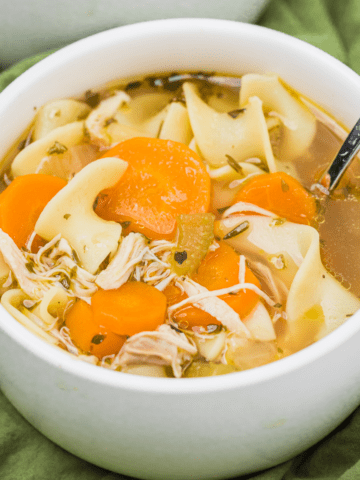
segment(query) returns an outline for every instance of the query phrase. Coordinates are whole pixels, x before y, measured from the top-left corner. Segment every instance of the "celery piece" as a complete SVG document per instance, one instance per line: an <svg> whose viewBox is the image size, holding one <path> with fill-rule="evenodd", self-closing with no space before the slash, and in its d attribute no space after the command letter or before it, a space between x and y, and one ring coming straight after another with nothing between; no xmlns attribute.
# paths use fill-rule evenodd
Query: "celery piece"
<svg viewBox="0 0 360 480"><path fill-rule="evenodd" d="M223 365L225 364L211 362L207 363L208 362L198 361L194 361L188 368L185 372L183 377L201 377L214 376L221 375L234 372L239 371L235 366L231 365Z"/></svg>
<svg viewBox="0 0 360 480"><path fill-rule="evenodd" d="M182 214L177 217L178 237L177 246L172 249L171 261L172 270L179 276L193 274L198 268L202 260L205 256L214 238L214 224L215 216L211 213L200 213L198 214Z"/></svg>

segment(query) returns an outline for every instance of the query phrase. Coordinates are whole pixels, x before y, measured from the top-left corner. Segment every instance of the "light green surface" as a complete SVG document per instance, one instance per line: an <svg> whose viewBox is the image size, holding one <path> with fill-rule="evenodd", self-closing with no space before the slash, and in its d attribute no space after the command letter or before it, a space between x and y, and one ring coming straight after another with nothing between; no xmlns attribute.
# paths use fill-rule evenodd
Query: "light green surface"
<svg viewBox="0 0 360 480"><path fill-rule="evenodd" d="M27 423L0 393L0 480L119 480L125 477L102 470L76 458L55 445L40 434ZM315 45L340 59L360 74L360 0L273 0L260 20L259 24L290 34ZM329 436L312 448L288 462L260 474L241 477L241 480L302 480L306 479L319 480L360 480L360 407ZM0 75L0 91L21 73L47 55L43 54L21 62Z"/></svg>

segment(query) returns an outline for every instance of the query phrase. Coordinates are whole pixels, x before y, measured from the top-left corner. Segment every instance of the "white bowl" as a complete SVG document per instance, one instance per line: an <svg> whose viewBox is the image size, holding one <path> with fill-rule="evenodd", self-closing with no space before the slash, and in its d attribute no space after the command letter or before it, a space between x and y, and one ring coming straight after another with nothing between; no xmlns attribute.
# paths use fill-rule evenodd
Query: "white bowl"
<svg viewBox="0 0 360 480"><path fill-rule="evenodd" d="M358 406L360 399L360 325L358 312L337 330L308 348L280 361L248 371L211 378L189 379L158 379L134 376L106 370L72 359L34 336L2 309L0 319L0 351L1 387L8 398L30 423L61 447L95 464L120 473L146 479L222 478L257 471L284 461L306 449L329 433ZM33 116L34 108L55 97L75 96L117 77L174 71L199 70L223 72L237 75L247 72L276 72L293 87L319 103L351 128L360 113L360 79L353 71L325 53L305 43L280 33L256 26L216 20L189 19L156 21L114 29L80 41L43 60L12 83L0 96L0 156L4 154Z"/></svg>
<svg viewBox="0 0 360 480"><path fill-rule="evenodd" d="M256 20L269 0L227 0L222 2L205 0L101 0L92 3L87 0L62 0L57 2L55 9L53 0L39 0L27 2L23 0L0 0L0 65L5 66L26 57L45 50L60 47L86 36L108 29L127 24L158 19L189 17L212 18L252 22Z"/></svg>

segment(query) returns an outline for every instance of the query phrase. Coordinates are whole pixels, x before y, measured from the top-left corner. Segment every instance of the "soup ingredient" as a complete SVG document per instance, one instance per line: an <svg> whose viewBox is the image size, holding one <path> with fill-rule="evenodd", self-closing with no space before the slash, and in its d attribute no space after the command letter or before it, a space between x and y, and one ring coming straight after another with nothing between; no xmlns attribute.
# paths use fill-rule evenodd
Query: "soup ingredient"
<svg viewBox="0 0 360 480"><path fill-rule="evenodd" d="M176 231L176 219L179 214L204 213L209 210L210 200L210 178L201 160L193 151L183 144L167 140L143 138L135 138L121 143L108 151L105 156L118 157L128 162L129 166L123 177L115 187L103 191L99 198L96 212L101 218L118 222L131 221L127 231L137 231L152 239L172 239Z"/></svg>
<svg viewBox="0 0 360 480"><path fill-rule="evenodd" d="M84 119L89 113L91 109L86 103L71 99L62 99L49 102L40 109L36 117L34 128L34 140L37 140L46 136L51 131L59 127L78 120Z"/></svg>
<svg viewBox="0 0 360 480"><path fill-rule="evenodd" d="M175 377L181 377L183 369L190 364L194 356L197 352L197 348L189 338L183 333L177 331L165 324L160 326L153 332L145 331L133 336L128 340L115 359L112 368L118 365L125 367L129 365L149 364L156 365L167 365L171 366Z"/></svg>
<svg viewBox="0 0 360 480"><path fill-rule="evenodd" d="M191 304L182 307L175 311L172 315L173 320L178 324L180 328L187 329L191 329L194 327L202 327L206 328L212 325L221 325L221 322L211 315L203 310ZM168 302L168 306L174 305L189 297L185 292L181 292L180 288L174 285L169 285L164 291Z"/></svg>
<svg viewBox="0 0 360 480"><path fill-rule="evenodd" d="M173 248L171 259L172 270L178 275L191 275L196 271L214 239L214 222L215 216L209 212L204 214L188 214L177 216L178 238L177 246Z"/></svg>
<svg viewBox="0 0 360 480"><path fill-rule="evenodd" d="M240 202L248 202L270 211L294 223L309 224L314 218L316 214L316 206L315 197L308 192L298 181L289 175L283 172L277 172L253 177L240 189L235 198L235 203Z"/></svg>
<svg viewBox="0 0 360 480"><path fill-rule="evenodd" d="M192 277L194 281L211 291L222 289L239 284L239 262L240 258L233 249L224 242L220 242L220 247L213 252L208 253L201 264L196 274ZM190 329L200 326L207 328L211 325L220 325L221 323L215 317L193 305L185 305L174 311L172 315L173 320L179 324L182 328ZM259 297L253 290L241 290L235 294L226 294L218 297L232 308L242 319L249 314L257 304ZM169 306L176 304L189 297L186 293L181 291L177 286L171 285L164 290L164 294L167 296ZM245 282L253 284L260 288L260 283L248 267L245 266Z"/></svg>
<svg viewBox="0 0 360 480"><path fill-rule="evenodd" d="M193 278L196 282L205 287L211 291L220 289L230 287L239 283L240 258L233 248L228 245L224 242L220 242L220 246L217 250L208 253ZM252 311L260 297L252 290L247 290L241 290L236 294L227 294L219 297L224 301L239 314L240 318L244 318ZM245 270L244 283L251 283L260 288L260 282L245 264Z"/></svg>
<svg viewBox="0 0 360 480"><path fill-rule="evenodd" d="M118 223L104 221L94 213L93 206L99 192L108 187L115 185L123 175L127 167L127 163L117 158L104 158L91 163L85 167L67 184L65 188L52 199L44 209L35 225L35 231L43 238L49 241L59 234L66 238L76 252L82 266L89 272L93 274L97 271L102 262L111 254L116 252L121 234L121 227Z"/></svg>
<svg viewBox="0 0 360 480"><path fill-rule="evenodd" d="M39 174L30 174L18 177L0 194L0 226L14 241L19 248L25 247L33 231L38 218L46 205L67 183L63 180L54 176ZM40 237L37 237L33 243L34 250L37 250L42 244Z"/></svg>
<svg viewBox="0 0 360 480"><path fill-rule="evenodd" d="M118 352L126 340L126 336L117 335L97 323L94 317L93 308L84 301L79 299L73 306L66 315L66 325L70 331L70 335L74 343L83 351L101 358L104 356L114 354Z"/></svg>
<svg viewBox="0 0 360 480"><path fill-rule="evenodd" d="M95 321L109 330L119 335L132 335L144 331L150 331L154 330L165 321L166 307L166 296L154 287L141 282L127 282L118 289L114 290L98 290L92 298L92 306Z"/></svg>

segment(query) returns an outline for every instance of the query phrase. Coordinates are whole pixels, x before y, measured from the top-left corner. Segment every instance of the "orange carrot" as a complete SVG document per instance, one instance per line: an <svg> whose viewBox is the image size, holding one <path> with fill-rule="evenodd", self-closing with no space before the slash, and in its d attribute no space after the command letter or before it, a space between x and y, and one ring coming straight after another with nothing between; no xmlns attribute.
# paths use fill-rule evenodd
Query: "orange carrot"
<svg viewBox="0 0 360 480"><path fill-rule="evenodd" d="M34 230L36 222L42 211L48 202L66 185L66 181L54 176L39 174L30 174L17 177L0 195L0 228L10 236L19 248L24 247L28 239ZM43 244L39 236L35 241L38 247Z"/></svg>
<svg viewBox="0 0 360 480"><path fill-rule="evenodd" d="M204 286L211 291L229 287L239 283L239 257L235 251L230 246L223 242L220 242L220 246L217 250L208 253L202 262L197 273L192 278L198 283ZM209 314L191 305L185 305L174 312L173 318L180 326L182 324L189 328L196 326L201 326L205 327L210 324L221 324L218 320ZM259 297L254 291L248 289L245 291L241 290L235 295L228 294L218 297L223 300L243 318L249 314L253 309L258 301ZM177 303L188 297L175 286L168 286L163 292L167 296L169 306ZM245 283L251 283L260 287L260 283L250 269L246 267L245 272Z"/></svg>
<svg viewBox="0 0 360 480"><path fill-rule="evenodd" d="M105 190L99 197L96 213L102 218L119 222L131 222L126 232L135 231L143 233L151 239L173 239L176 229L176 218L179 214L202 213L209 211L210 201L210 178L199 156L186 146L180 143L167 140L147 138L133 138L117 145L107 152L104 156L118 157L128 162L128 167L124 175L115 187Z"/></svg>
<svg viewBox="0 0 360 480"><path fill-rule="evenodd" d="M76 346L85 352L96 356L101 359L103 356L115 354L119 351L126 340L127 336L120 336L113 333L100 325L95 321L92 307L82 300L78 300L73 306L66 315L66 325L69 329L71 338Z"/></svg>
<svg viewBox="0 0 360 480"><path fill-rule="evenodd" d="M210 314L190 304L182 307L175 311L172 315L173 320L182 328L189 329L200 326L206 328L209 324L220 325L222 324L214 317ZM188 297L187 295L174 285L169 285L163 290L168 302L168 306L170 306L180 302Z"/></svg>
<svg viewBox="0 0 360 480"><path fill-rule="evenodd" d="M141 282L134 281L126 283L116 290L100 290L96 292L92 298L92 307L95 321L100 325L109 330L119 335L133 335L142 331L149 331L154 330L165 321L166 307L166 299L165 295L154 287Z"/></svg>
<svg viewBox="0 0 360 480"><path fill-rule="evenodd" d="M211 291L233 286L239 283L239 255L235 252L233 248L228 245L224 242L220 242L220 247L214 251L207 254L199 268L197 273L192 277L196 282L204 286ZM247 289L246 291L240 290L236 295L228 294L218 297L223 300L243 318L249 314L258 302L259 296L252 290ZM245 269L245 282L253 284L260 288L260 282L247 266Z"/></svg>
<svg viewBox="0 0 360 480"><path fill-rule="evenodd" d="M235 203L241 201L251 203L268 210L294 223L309 224L316 214L316 205L314 196L309 193L298 181L289 175L283 172L276 172L257 176L250 179L238 192L235 198Z"/></svg>

